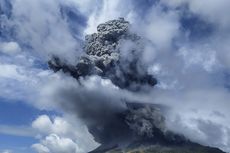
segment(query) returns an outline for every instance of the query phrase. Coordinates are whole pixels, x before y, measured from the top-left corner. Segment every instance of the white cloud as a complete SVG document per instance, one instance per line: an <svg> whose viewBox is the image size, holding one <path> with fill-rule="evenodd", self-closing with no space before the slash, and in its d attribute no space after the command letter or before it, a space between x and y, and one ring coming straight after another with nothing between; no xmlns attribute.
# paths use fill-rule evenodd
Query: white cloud
<svg viewBox="0 0 230 153"><path fill-rule="evenodd" d="M95 10L95 6L97 6L100 1L96 0L83 0L85 1L79 0L59 0L61 3L66 4L72 6L76 6L84 15L88 15L94 11Z"/></svg>
<svg viewBox="0 0 230 153"><path fill-rule="evenodd" d="M207 0L201 0L203 1L197 0L161 0L161 2L169 6L174 7L174 8L179 7L187 3L190 10L190 11L200 16L205 20L213 23L221 27L222 28L229 28L230 21L229 16L229 10L230 2L227 0L211 0L213 1Z"/></svg>
<svg viewBox="0 0 230 153"><path fill-rule="evenodd" d="M156 103L164 105L170 108L165 115L168 129L184 135L191 140L208 146L218 147L226 151L230 150L229 146L230 142L229 140L230 120L228 117L230 114L228 109L230 105L228 101L229 97L229 91L222 87L214 87L209 84L209 87L205 87L202 85L199 87L192 87L187 86L183 89L157 89L153 90L150 94L151 95L147 94L147 101L153 101ZM195 80L189 80L193 82ZM142 99L145 100L144 96Z"/></svg>
<svg viewBox="0 0 230 153"><path fill-rule="evenodd" d="M210 72L215 71L213 70L218 69L218 66L220 66L218 59L217 61L216 51L211 49L207 46L203 45L205 46L200 45L199 48L180 48L178 55L182 57L184 61L186 69L190 67L199 66L203 68L207 71Z"/></svg>
<svg viewBox="0 0 230 153"><path fill-rule="evenodd" d="M32 127L39 130L39 132L45 133L46 134L51 132L52 130L52 124L53 124L49 117L46 115L41 115L43 116L39 116L32 124Z"/></svg>
<svg viewBox="0 0 230 153"><path fill-rule="evenodd" d="M0 66L0 71L1 69L0 77L9 78L17 80L22 80L22 81L26 79L26 78L23 73L21 75L20 72L20 68L22 68L16 65L13 65L3 64L1 65Z"/></svg>
<svg viewBox="0 0 230 153"><path fill-rule="evenodd" d="M34 144L33 143L32 148L38 152L39 153L50 153L49 147L48 149L46 146L45 146L41 144Z"/></svg>
<svg viewBox="0 0 230 153"><path fill-rule="evenodd" d="M5 99L12 100L22 100L31 104L34 102L32 102L33 100L35 95L38 95L38 92L43 81L48 79L46 78L51 75L51 72L47 70L40 69L26 66L22 65L14 64L0 63L0 91L1 89L0 97Z"/></svg>
<svg viewBox="0 0 230 153"><path fill-rule="evenodd" d="M202 17L206 18L212 22L218 24L222 27L224 28L228 28L229 24L230 24L230 20L228 14L230 13L228 7L229 9L230 3L228 0L211 0L213 1L205 0L202 1L196 0L192 1L189 1L191 11L195 12L193 13L199 13L197 14L204 16Z"/></svg>
<svg viewBox="0 0 230 153"><path fill-rule="evenodd" d="M143 34L143 36L150 40L161 50L170 47L173 39L180 34L179 27L180 27L179 18L177 12L170 11L166 12L163 11L160 5L155 7L153 7L149 14L146 16L143 24L140 29L139 25L140 27L139 23L136 28Z"/></svg>
<svg viewBox="0 0 230 153"><path fill-rule="evenodd" d="M35 144L31 147L33 148L39 153L80 153L83 151L79 149L77 144L72 141L71 139L67 138L62 138L55 134L52 134L48 136L43 140L42 139L41 144Z"/></svg>
<svg viewBox="0 0 230 153"><path fill-rule="evenodd" d="M89 151L93 149L99 145L95 142L94 142L93 138L88 132L86 127L79 121L78 122L76 118L69 117L71 116L65 118L61 117L56 117L52 120L46 115L41 115L43 116L39 116L32 124L32 127L37 130L40 134L40 142L31 146L39 153L84 153Z"/></svg>
<svg viewBox="0 0 230 153"><path fill-rule="evenodd" d="M21 50L20 45L19 47L18 43L14 42L0 42L0 52L2 52L6 54L15 54L20 52Z"/></svg>
<svg viewBox="0 0 230 153"><path fill-rule="evenodd" d="M96 30L97 26L101 23L103 23L109 20L116 19L120 17L125 17L125 18L130 20L133 15L133 9L134 9L131 1L129 0L124 1L120 0L103 0L101 1L97 1L96 9L89 15L88 20L88 25L84 33L86 34L90 34L96 32Z"/></svg>
<svg viewBox="0 0 230 153"><path fill-rule="evenodd" d="M16 136L32 137L34 137L36 135L36 131L29 127L23 126L14 126L4 125L0 125L0 133L3 134L11 135Z"/></svg>
<svg viewBox="0 0 230 153"><path fill-rule="evenodd" d="M175 8L179 6L180 6L186 2L186 0L161 0L161 3Z"/></svg>
<svg viewBox="0 0 230 153"><path fill-rule="evenodd" d="M65 60L71 63L76 63L77 54L81 51L78 41L73 37L66 21L62 18L60 10L60 2L53 0L48 1L44 0L37 0L33 1L27 0L15 0L13 4L13 8L12 12L13 14L13 18L11 21L17 29L16 36L21 42L31 46L36 52L44 57L49 58L49 56L55 55L61 57Z"/></svg>

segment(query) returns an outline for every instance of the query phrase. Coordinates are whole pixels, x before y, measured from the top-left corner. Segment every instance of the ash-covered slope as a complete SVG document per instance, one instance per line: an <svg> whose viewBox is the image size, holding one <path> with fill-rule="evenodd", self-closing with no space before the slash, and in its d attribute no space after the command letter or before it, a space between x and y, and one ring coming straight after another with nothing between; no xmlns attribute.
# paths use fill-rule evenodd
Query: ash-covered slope
<svg viewBox="0 0 230 153"><path fill-rule="evenodd" d="M131 147L124 149L116 149L116 148L105 151L98 151L97 153L223 153L222 151L216 148L205 147L198 144L192 143L186 143L188 144L175 145L171 146L153 145L140 145L135 147ZM93 152L95 153L97 152Z"/></svg>
<svg viewBox="0 0 230 153"><path fill-rule="evenodd" d="M103 114L102 109L94 110L97 115L90 115L90 123L87 119L85 122L88 127L89 131L95 138L95 140L102 145L91 153L112 153L131 152L136 153L141 152L152 153L156 152L166 153L171 152L182 153L222 153L222 151L218 149L207 147L194 143L182 136L174 133L165 127L165 119L162 112L167 108L163 106L150 104L146 104L127 101L125 109L115 111L107 112L106 116L102 116L98 114ZM67 64L58 57L54 57L49 61L49 65L55 72L61 70L75 78L83 77L93 75L98 75L111 80L113 84L122 89L137 91L147 86L154 86L157 82L155 78L147 73L147 69L139 57L141 57L144 45L144 39L133 33L129 30L130 24L122 18L116 20L112 20L98 26L97 29L98 32L91 35L87 35L83 48L84 52L76 65L71 65ZM80 110L77 114L81 115L86 110Z"/></svg>
<svg viewBox="0 0 230 153"><path fill-rule="evenodd" d="M127 131L130 135L124 134L123 140L127 140L122 143L114 141L113 140L117 138L111 138L113 143L103 143L99 148L89 153L225 153L219 149L201 145L193 142L186 138L182 135L176 134L165 128L165 120L162 114L162 111L167 108L162 107L164 106L150 104L132 103L127 103L128 109L123 115L124 119L121 121L124 121L123 124L127 125ZM117 114L118 117L122 114ZM119 137L119 133L117 136Z"/></svg>

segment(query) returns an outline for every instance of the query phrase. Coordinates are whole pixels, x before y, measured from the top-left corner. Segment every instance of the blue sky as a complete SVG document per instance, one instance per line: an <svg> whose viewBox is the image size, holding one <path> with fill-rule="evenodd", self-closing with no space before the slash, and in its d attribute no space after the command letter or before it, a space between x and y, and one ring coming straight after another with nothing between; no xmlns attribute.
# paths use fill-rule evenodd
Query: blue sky
<svg viewBox="0 0 230 153"><path fill-rule="evenodd" d="M51 116L56 114L58 114L50 111L40 110L25 103L12 100L5 100L1 99L0 102L1 105L0 110L0 150L5 150L6 148L10 150L13 150L18 153L30 152L34 152L29 146L31 146L38 141L37 140L37 139L32 136L23 136L22 130L26 130L26 128L31 126L31 124L37 117L41 115L46 114ZM7 128L12 128L12 130L7 131ZM20 131L15 129L20 129L21 126L22 127Z"/></svg>
<svg viewBox="0 0 230 153"><path fill-rule="evenodd" d="M0 125L3 126L1 125L15 126L15 127L24 125L30 126L31 122L41 113L43 113L38 110L34 109L34 108L23 103L22 103L15 101L7 101L1 100L0 115ZM25 152L23 151L19 151L22 149L27 147L25 146L30 146L37 141L32 137L15 136L15 135L1 133L4 131L1 131L0 138L0 150L5 150L6 148L12 150L17 150L17 152Z"/></svg>
<svg viewBox="0 0 230 153"><path fill-rule="evenodd" d="M8 148L8 150L14 150L16 152L21 153L28 152L32 152L30 153L34 152L31 148L27 147L30 146L35 143L36 143L36 140L34 138L28 137L16 136L1 134L0 136L0 140L1 144L0 147L1 151L7 150L4 148Z"/></svg>
<svg viewBox="0 0 230 153"><path fill-rule="evenodd" d="M146 94L142 98L167 105L172 110L170 116L166 116L168 125L171 130L183 134L190 139L205 145L218 147L226 151L230 151L230 122L228 109L230 106L229 101L230 97L228 80L230 72L230 56L229 52L230 36L229 0L192 0L126 0L42 0L0 0L0 7L0 140L0 153L4 153L8 150L12 153L26 153L30 152L49 153L58 153L54 146L67 153L84 153L94 148L98 145L93 139L82 122L76 115L75 110L66 109L74 103L69 97L61 96L63 91L67 91L74 95L78 91L82 91L77 81L67 75L52 72L47 66L47 62L54 54L69 64L76 64L77 59L82 53L82 45L85 35L96 32L97 25L109 20L123 17L132 24L132 30L152 43L143 52L143 61L151 74L157 77L159 83L155 89ZM81 83L88 87L96 87L95 93L103 96L103 91L113 91L113 85L103 78L92 78ZM127 91L118 90L116 97L109 94L110 98L122 98L126 94L135 100L140 98L133 95ZM210 134L214 127L216 132ZM62 147L63 142L69 145Z"/></svg>
<svg viewBox="0 0 230 153"><path fill-rule="evenodd" d="M1 99L1 100L0 117L1 115L0 122L1 124L14 125L27 125L31 124L31 123L36 117L42 113L42 111L40 111L22 102L12 101L5 101Z"/></svg>

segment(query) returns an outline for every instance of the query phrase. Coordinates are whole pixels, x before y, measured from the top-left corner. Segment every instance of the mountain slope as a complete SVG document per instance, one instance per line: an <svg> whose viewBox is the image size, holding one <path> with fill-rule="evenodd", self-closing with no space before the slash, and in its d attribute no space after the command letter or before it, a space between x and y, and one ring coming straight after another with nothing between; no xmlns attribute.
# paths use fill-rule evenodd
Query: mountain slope
<svg viewBox="0 0 230 153"><path fill-rule="evenodd" d="M122 149L112 149L108 151L104 152L100 152L103 153L225 153L220 150L215 148L206 147L197 145L193 145L177 146L165 146L155 145L151 145L149 146L135 147L131 149L127 148L129 149L120 150Z"/></svg>

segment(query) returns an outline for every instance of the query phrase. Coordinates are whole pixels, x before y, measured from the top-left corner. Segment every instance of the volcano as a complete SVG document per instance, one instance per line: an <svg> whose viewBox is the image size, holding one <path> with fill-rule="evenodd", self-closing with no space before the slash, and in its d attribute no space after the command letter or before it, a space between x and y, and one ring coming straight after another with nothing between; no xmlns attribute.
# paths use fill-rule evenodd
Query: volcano
<svg viewBox="0 0 230 153"><path fill-rule="evenodd" d="M76 65L68 64L60 58L56 56L53 56L48 63L50 68L55 72L62 71L67 74L78 80L85 77L95 75L108 79L117 87L134 93L141 91L145 91L150 88L154 88L157 83L157 79L148 73L146 66L140 58L143 48L148 41L134 33L131 29L130 23L123 18L115 19L101 24L97 28L97 33L86 36L83 48L83 53ZM125 101L126 109L112 112L107 116L101 117L99 121L97 117L91 116L92 122L86 122L89 132L94 136L95 140L102 145L90 153L223 153L220 149L203 146L188 139L182 135L173 132L165 126L165 118L163 112L167 110L166 106L140 102Z"/></svg>

